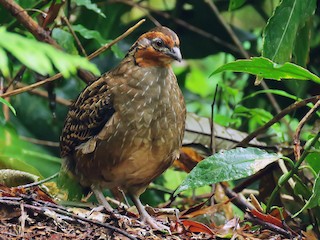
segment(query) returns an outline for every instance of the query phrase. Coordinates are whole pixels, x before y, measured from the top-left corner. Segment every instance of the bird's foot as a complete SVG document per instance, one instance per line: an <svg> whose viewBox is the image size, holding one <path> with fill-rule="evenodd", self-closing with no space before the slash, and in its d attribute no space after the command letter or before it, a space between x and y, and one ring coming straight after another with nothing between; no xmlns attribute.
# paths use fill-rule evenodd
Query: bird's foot
<svg viewBox="0 0 320 240"><path fill-rule="evenodd" d="M151 227L151 228L156 230L168 232L170 235L171 233L170 227L167 226L159 222L152 217L148 214L149 215L141 216L141 221L145 223Z"/></svg>

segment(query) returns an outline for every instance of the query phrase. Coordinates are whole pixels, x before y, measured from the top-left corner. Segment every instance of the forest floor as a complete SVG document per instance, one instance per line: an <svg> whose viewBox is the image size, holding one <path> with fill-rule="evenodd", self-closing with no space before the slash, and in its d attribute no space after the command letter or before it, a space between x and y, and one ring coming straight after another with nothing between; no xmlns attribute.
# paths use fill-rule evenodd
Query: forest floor
<svg viewBox="0 0 320 240"><path fill-rule="evenodd" d="M256 226L246 221L235 218L220 226L209 226L191 219L182 218L178 219L174 216L158 216L157 220L170 227L171 233L153 230L148 226L138 220L138 216L131 212L122 209L118 209L119 214L115 217L103 212L80 208L67 208L57 204L38 187L28 189L10 188L1 186L0 209L0 239L105 239L192 239L273 239L277 240L286 239L314 239L305 233L304 236L285 236L271 230L266 229L261 226Z"/></svg>

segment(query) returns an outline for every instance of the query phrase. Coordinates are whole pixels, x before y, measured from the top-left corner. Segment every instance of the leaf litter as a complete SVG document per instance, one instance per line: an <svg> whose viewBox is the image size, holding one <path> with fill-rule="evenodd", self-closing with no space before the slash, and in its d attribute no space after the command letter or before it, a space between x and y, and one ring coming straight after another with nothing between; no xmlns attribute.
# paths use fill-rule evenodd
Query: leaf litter
<svg viewBox="0 0 320 240"><path fill-rule="evenodd" d="M156 239L289 239L282 235L274 231L263 228L248 219L241 220L237 217L231 215L228 205L230 200L218 203L212 206L207 206L208 199L201 203L197 207L186 209L182 212L178 218L174 215L169 215L170 211L164 211L164 216L161 216L161 210L157 214L157 220L170 227L171 233L156 231L152 230L145 224L140 222L137 215L122 208L117 208L120 218L115 218L102 211L92 211L92 209L76 208L66 208L55 203L53 199L38 187L22 188L0 186L0 238L3 239L147 239L151 240ZM217 224L212 220L215 214L223 215L223 224ZM312 236L311 232L306 232L299 239L308 239L304 236ZM298 240L298 236L290 238ZM255 217L261 216L255 212ZM271 217L261 215L267 219ZM249 210L247 214L251 214Z"/></svg>

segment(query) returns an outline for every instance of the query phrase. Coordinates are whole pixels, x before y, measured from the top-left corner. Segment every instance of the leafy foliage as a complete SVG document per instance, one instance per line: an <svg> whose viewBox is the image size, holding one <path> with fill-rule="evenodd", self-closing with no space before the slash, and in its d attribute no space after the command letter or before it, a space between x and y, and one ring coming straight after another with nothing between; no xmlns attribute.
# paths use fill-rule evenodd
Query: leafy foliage
<svg viewBox="0 0 320 240"><path fill-rule="evenodd" d="M57 50L53 47L49 45L30 39L21 36L17 34L8 32L2 27L0 30L0 37L2 40L0 46L1 47L9 52L25 65L31 69L43 75L49 74L53 74L53 68L52 64L62 73L64 77L70 77L71 74L75 74L77 67L81 67L91 71L96 74L100 74L97 68L87 60L78 56L73 56L69 55ZM0 54L3 64L0 65L4 75L8 72L7 60L7 56L3 52L3 50L1 50Z"/></svg>
<svg viewBox="0 0 320 240"><path fill-rule="evenodd" d="M272 79L276 80L287 79L310 80L317 82L315 83L320 83L320 78L314 74L303 68L297 65L290 63L281 64L277 64L273 62L266 58L260 57L255 57L249 60L239 60L224 65L219 68L212 73L213 74L228 70L229 71L250 73L256 75L260 78Z"/></svg>
<svg viewBox="0 0 320 240"><path fill-rule="evenodd" d="M218 183L225 181L240 195L245 194L244 188L259 192L257 202L267 206L268 210L280 206L284 212L297 213L298 222L303 222L301 229L318 235L315 239L320 238L319 189L320 153L318 107L320 83L319 49L320 39L318 32L320 15L316 0L303 1L297 0L275 0L253 1L240 0L220 1L94 1L88 0L46 1L16 0L26 13L56 41L64 52L58 50L49 44L41 43L25 22L11 15L8 8L0 7L0 78L0 99L2 110L0 114L0 168L22 171L44 178L60 170L60 162L58 144L60 133L69 104L93 77L84 77L78 72L79 68L90 71L96 75L112 68L122 57L139 35L153 27L158 22L173 29L179 35L184 62L173 66L186 101L188 111L193 113L197 128L192 130L192 140L185 139L192 151L182 152L180 160L175 163L176 169L168 171L163 178L157 179L149 191L144 194L143 199L154 206L167 200L191 216L204 218L203 222L216 225L229 223L230 218L244 214L235 211L227 204L229 200ZM118 36L143 17L149 19L130 35L93 60L93 65L82 56L88 55ZM28 86L60 71L65 78L15 96L9 95L13 88ZM83 195L82 189L65 179L60 180L70 188L68 197ZM210 207L208 199L203 197L211 194L209 185L216 183L214 199L218 204ZM256 137L243 148L235 148L247 135ZM265 79L291 81L265 81L258 85L253 85L254 79L256 75L256 84ZM221 233L221 237L230 238L235 231ZM263 213L261 221L268 222L269 213ZM273 122L272 126L265 127L267 122ZM173 197L173 190L181 183ZM294 101L300 101L299 107L295 106ZM292 107L290 111L283 112L288 106ZM6 92L10 97L1 97ZM191 171L189 175L181 170ZM212 136L211 129L216 135Z"/></svg>
<svg viewBox="0 0 320 240"><path fill-rule="evenodd" d="M271 154L257 148L237 148L217 153L201 161L190 173L175 192L177 194L183 191L191 188L193 189L204 186L225 181L235 180L253 175L255 173L264 168L271 163L279 159L279 157L275 154Z"/></svg>

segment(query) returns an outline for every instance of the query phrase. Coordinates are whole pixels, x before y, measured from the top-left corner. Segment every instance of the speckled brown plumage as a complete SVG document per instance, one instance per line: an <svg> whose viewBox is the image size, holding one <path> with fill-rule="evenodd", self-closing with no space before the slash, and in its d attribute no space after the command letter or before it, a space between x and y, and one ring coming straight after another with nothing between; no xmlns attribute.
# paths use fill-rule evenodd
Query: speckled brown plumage
<svg viewBox="0 0 320 240"><path fill-rule="evenodd" d="M160 228L145 211L140 202L139 196L151 182L170 166L175 159L179 157L179 149L181 145L184 131L185 117L185 106L182 94L178 86L176 78L170 66L173 60L182 60L179 48L179 40L175 33L164 27L157 27L139 38L119 65L85 88L70 108L61 137L61 155L65 162L66 167L77 177L82 185L91 187L101 200L101 188L119 188L130 195L139 210L142 219L156 228Z"/></svg>

